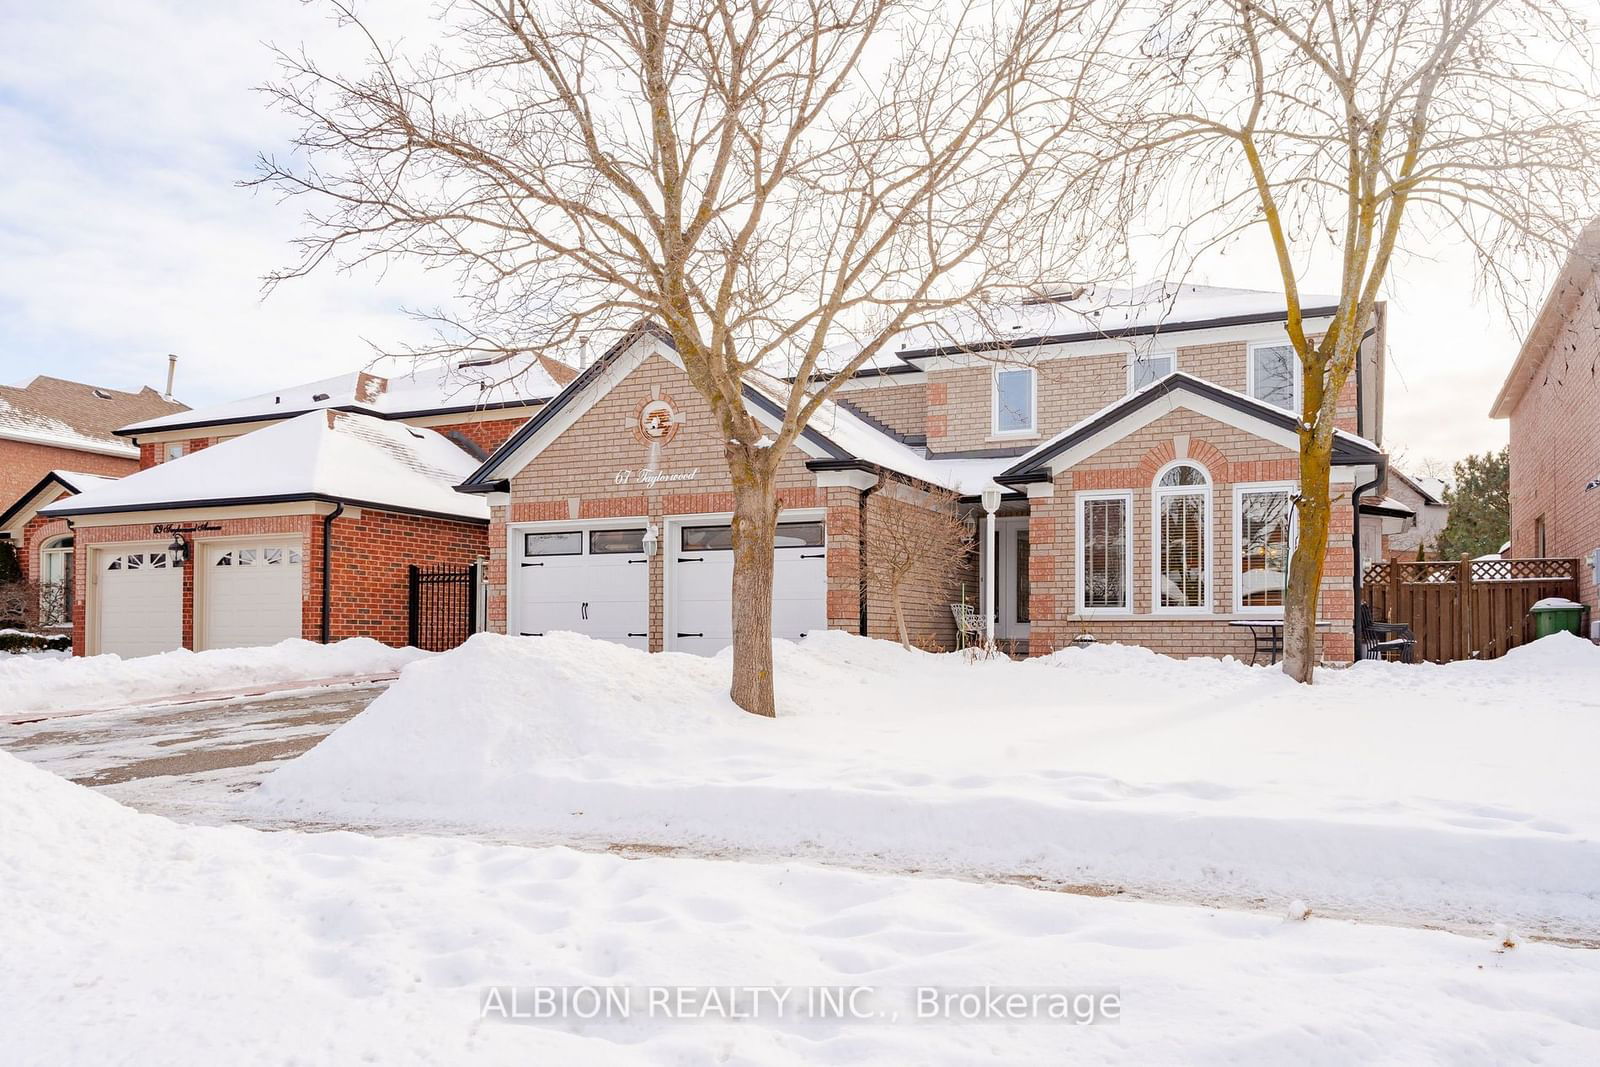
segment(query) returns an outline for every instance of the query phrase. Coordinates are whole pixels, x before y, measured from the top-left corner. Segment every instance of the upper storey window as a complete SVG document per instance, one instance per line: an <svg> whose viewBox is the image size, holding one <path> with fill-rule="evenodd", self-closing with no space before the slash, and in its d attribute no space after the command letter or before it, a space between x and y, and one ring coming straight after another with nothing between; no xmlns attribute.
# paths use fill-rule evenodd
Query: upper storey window
<svg viewBox="0 0 1600 1067"><path fill-rule="evenodd" d="M1035 414L1036 388L1034 368L1028 367L1021 368L997 366L994 371L992 390L992 429L994 434L1030 434L1036 431Z"/></svg>
<svg viewBox="0 0 1600 1067"><path fill-rule="evenodd" d="M1298 361L1293 347L1288 344L1253 345L1249 352L1248 378L1249 394L1254 398L1290 411L1297 411Z"/></svg>
<svg viewBox="0 0 1600 1067"><path fill-rule="evenodd" d="M1130 358L1129 381L1129 391L1135 392L1168 375L1175 372L1175 356L1172 352L1135 354Z"/></svg>

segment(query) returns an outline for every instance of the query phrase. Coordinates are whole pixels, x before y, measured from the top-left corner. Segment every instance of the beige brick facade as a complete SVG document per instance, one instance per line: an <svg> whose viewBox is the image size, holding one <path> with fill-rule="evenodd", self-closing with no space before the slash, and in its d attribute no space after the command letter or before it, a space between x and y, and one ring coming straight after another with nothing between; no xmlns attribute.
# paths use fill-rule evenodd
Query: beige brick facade
<svg viewBox="0 0 1600 1067"><path fill-rule="evenodd" d="M860 384L838 394L838 399L900 435L921 435L925 433L928 410L928 385L923 381L899 385L893 377L863 379Z"/></svg>
<svg viewBox="0 0 1600 1067"><path fill-rule="evenodd" d="M1096 639L1141 644L1168 655L1251 655L1250 632L1226 623L1241 616L1234 604L1234 489L1245 483L1294 483L1299 468L1295 454L1257 436L1184 409L1160 417L1056 477L1052 496L1030 501L1030 654L1040 654L1064 646L1081 634L1092 634ZM1154 482L1161 468L1179 458L1199 464L1211 478L1209 520L1211 606L1204 617L1159 615L1154 612ZM1090 490L1127 490L1131 495L1132 611L1086 615L1077 610L1077 493ZM1345 663L1352 658L1353 566L1353 526L1348 487L1337 486L1319 617L1329 622L1322 635L1322 659Z"/></svg>

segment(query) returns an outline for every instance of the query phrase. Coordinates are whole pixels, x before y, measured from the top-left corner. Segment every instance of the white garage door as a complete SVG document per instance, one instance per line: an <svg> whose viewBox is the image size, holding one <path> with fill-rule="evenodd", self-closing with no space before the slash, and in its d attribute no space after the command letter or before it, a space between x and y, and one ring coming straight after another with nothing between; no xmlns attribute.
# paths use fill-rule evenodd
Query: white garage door
<svg viewBox="0 0 1600 1067"><path fill-rule="evenodd" d="M622 528L518 531L513 557L515 592L513 626L523 636L540 636L553 631L571 631L648 650L649 638L649 564L643 548L645 526Z"/></svg>
<svg viewBox="0 0 1600 1067"><path fill-rule="evenodd" d="M675 531L669 553L671 604L667 648L710 656L732 643L731 593L733 562L731 526L721 525L683 525ZM825 523L819 521L779 522L774 560L773 637L796 640L813 630L827 628Z"/></svg>
<svg viewBox="0 0 1600 1067"><path fill-rule="evenodd" d="M99 617L98 652L130 657L147 655L178 649L182 642L182 568L173 566L166 551L153 547L96 552L95 561L98 569L97 612Z"/></svg>
<svg viewBox="0 0 1600 1067"><path fill-rule="evenodd" d="M199 648L208 649L260 646L302 636L302 585L303 557L298 543L263 542L243 544L237 542L202 546L198 575L202 633Z"/></svg>

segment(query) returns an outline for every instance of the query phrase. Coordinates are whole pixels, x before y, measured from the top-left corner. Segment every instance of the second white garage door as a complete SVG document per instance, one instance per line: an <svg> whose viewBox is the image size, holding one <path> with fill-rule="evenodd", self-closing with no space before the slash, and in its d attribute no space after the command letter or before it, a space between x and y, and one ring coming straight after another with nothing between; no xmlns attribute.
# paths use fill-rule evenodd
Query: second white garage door
<svg viewBox="0 0 1600 1067"><path fill-rule="evenodd" d="M198 596L202 596L200 649L262 646L302 636L302 589L303 559L299 543L260 542L204 545L201 552Z"/></svg>
<svg viewBox="0 0 1600 1067"><path fill-rule="evenodd" d="M682 525L673 530L667 558L671 571L668 581L671 599L666 648L711 656L732 643L732 583L733 561L731 526L725 524ZM779 522L774 558L773 637L796 641L808 632L827 628L825 523L820 520Z"/></svg>
<svg viewBox="0 0 1600 1067"><path fill-rule="evenodd" d="M98 617L98 652L130 657L148 655L178 649L182 643L182 569L172 565L164 548L150 547L98 551L95 555L98 586L95 607Z"/></svg>

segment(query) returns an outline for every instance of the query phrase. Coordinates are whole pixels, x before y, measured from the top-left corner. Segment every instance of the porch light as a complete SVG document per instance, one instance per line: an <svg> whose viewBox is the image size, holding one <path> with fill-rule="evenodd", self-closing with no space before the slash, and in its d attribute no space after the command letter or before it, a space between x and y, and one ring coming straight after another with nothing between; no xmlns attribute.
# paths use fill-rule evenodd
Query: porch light
<svg viewBox="0 0 1600 1067"><path fill-rule="evenodd" d="M645 530L642 541L642 551L647 558L655 556L659 543L659 529L653 524L648 524Z"/></svg>
<svg viewBox="0 0 1600 1067"><path fill-rule="evenodd" d="M170 562L175 566L181 567L186 563L188 556L188 546L182 534L178 532L174 532L172 541L167 550Z"/></svg>
<svg viewBox="0 0 1600 1067"><path fill-rule="evenodd" d="M992 514L997 511L1001 501L1002 491L998 486L991 486L984 489L981 494L982 506L986 512Z"/></svg>
<svg viewBox="0 0 1600 1067"><path fill-rule="evenodd" d="M996 564L997 539L996 534L996 512L1000 504L1002 491L997 485L990 485L982 490L981 498L986 517L984 592L985 618L985 646L993 649L995 636Z"/></svg>

